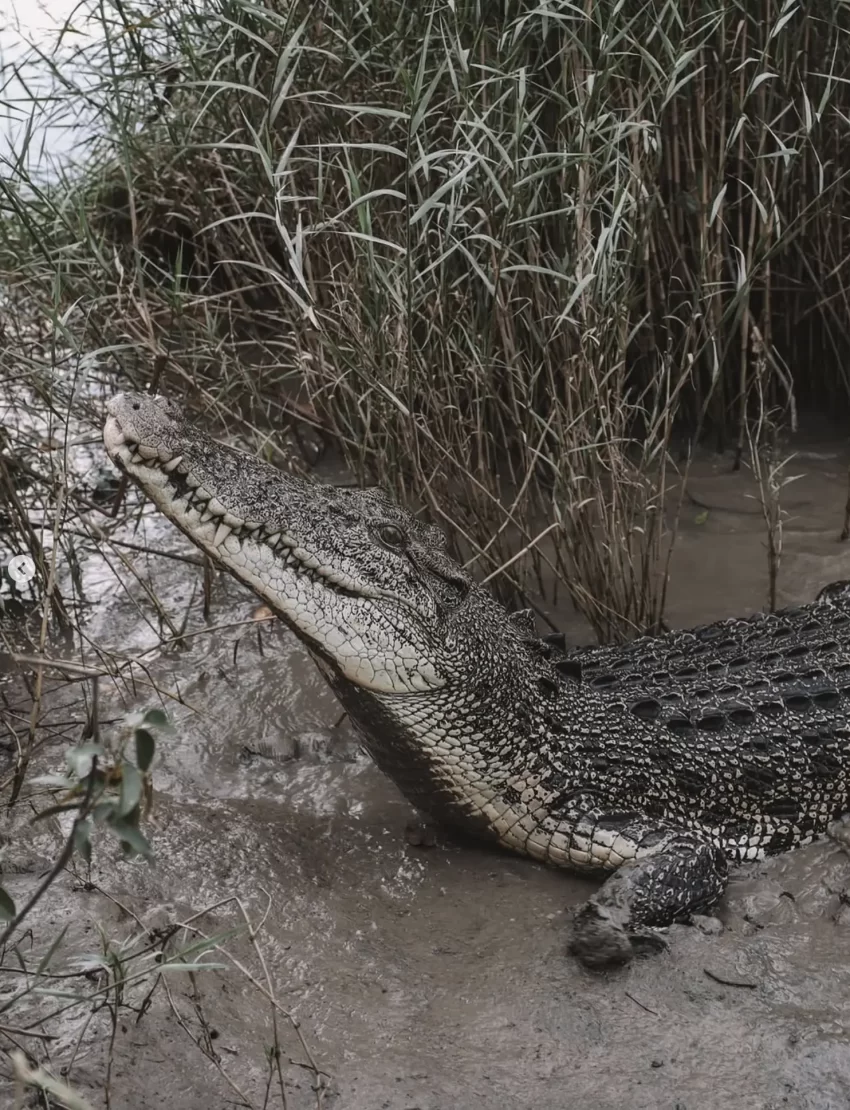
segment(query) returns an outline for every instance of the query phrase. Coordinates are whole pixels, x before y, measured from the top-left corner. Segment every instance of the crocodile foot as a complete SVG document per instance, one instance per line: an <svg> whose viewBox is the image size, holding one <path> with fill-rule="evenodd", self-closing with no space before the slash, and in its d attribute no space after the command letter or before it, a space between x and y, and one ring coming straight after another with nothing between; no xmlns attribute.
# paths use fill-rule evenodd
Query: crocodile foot
<svg viewBox="0 0 850 1110"><path fill-rule="evenodd" d="M827 828L827 836L838 846L850 855L850 815L844 815L831 823Z"/></svg>
<svg viewBox="0 0 850 1110"><path fill-rule="evenodd" d="M688 920L687 924L694 927L700 932L708 936L717 936L724 932L724 925L717 917L701 914L692 914Z"/></svg>
<svg viewBox="0 0 850 1110"><path fill-rule="evenodd" d="M591 900L579 910L574 920L572 936L568 948L569 952L587 967L595 969L625 965L634 957L667 950L668 943L656 930L642 926L628 928L619 920L617 914Z"/></svg>

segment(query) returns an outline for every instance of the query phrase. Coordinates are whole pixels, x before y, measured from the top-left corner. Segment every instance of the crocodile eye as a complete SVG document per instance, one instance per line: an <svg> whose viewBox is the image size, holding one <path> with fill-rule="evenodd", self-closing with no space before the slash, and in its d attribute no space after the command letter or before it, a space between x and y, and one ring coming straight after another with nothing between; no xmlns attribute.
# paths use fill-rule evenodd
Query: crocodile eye
<svg viewBox="0 0 850 1110"><path fill-rule="evenodd" d="M382 524L377 528L377 533L382 542L392 548L401 548L406 542L407 538L405 532L399 527L393 524Z"/></svg>

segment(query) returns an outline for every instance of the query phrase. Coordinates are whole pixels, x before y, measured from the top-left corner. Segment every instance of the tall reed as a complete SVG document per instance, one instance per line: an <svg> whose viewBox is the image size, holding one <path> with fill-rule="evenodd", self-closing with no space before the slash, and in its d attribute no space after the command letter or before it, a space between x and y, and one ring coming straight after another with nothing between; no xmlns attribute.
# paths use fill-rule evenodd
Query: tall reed
<svg viewBox="0 0 850 1110"><path fill-rule="evenodd" d="M1 193L0 264L4 280L61 313L82 344L132 343L139 359L126 370L139 381L158 357L172 389L203 379L208 402L263 420L310 422L339 443L358 474L379 479L444 523L477 570L511 597L560 580L603 639L626 636L661 622L674 505L671 441L704 434L744 452L756 348L765 366L764 403L789 415L793 402L847 405L847 255L842 217L847 162L839 156L850 117L850 11L838 0L825 0L812 16L795 0L756 5L728 0L568 3L379 0L308 3L297 0L190 0L169 6L101 0L90 7L102 35L77 50L73 67L42 58L57 80L51 112L84 90L91 124L85 161L49 187L8 166Z"/></svg>

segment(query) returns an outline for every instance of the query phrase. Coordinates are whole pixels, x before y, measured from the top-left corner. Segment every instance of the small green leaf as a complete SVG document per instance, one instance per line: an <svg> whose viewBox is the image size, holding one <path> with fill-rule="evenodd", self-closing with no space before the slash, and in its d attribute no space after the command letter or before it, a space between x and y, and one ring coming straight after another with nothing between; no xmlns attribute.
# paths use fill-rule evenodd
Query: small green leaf
<svg viewBox="0 0 850 1110"><path fill-rule="evenodd" d="M141 798L143 784L138 770L133 764L125 762L121 766L122 777L120 794L116 812L118 817L124 818L137 807Z"/></svg>
<svg viewBox="0 0 850 1110"><path fill-rule="evenodd" d="M121 842L122 846L130 857L137 854L151 861L153 856L149 843L139 830L126 822L116 820L110 822L110 826Z"/></svg>
<svg viewBox="0 0 850 1110"><path fill-rule="evenodd" d="M13 900L4 889L0 886L0 921L10 921L14 919L16 915L16 908Z"/></svg>
<svg viewBox="0 0 850 1110"><path fill-rule="evenodd" d="M116 813L116 819L120 820L122 824L130 826L137 829L140 828L141 809L141 805L139 804L132 809L128 814L119 816Z"/></svg>
<svg viewBox="0 0 850 1110"><path fill-rule="evenodd" d="M92 850L90 839L92 824L90 820L76 822L74 828L74 848L87 864L91 861Z"/></svg>
<svg viewBox="0 0 850 1110"><path fill-rule="evenodd" d="M144 773L148 770L151 765L155 751L155 741L150 732L142 728L136 728L135 733L136 759L139 770Z"/></svg>
<svg viewBox="0 0 850 1110"><path fill-rule="evenodd" d="M709 515L709 510L704 510L695 515L694 522L699 525L706 523Z"/></svg>
<svg viewBox="0 0 850 1110"><path fill-rule="evenodd" d="M162 709L157 708L153 708L145 712L144 721L148 725L166 730L171 730L171 726L167 715Z"/></svg>
<svg viewBox="0 0 850 1110"><path fill-rule="evenodd" d="M106 755L103 746L95 744L84 744L70 750L66 754L66 760L70 773L74 775L79 779L84 779L90 774L94 758L102 758Z"/></svg>
<svg viewBox="0 0 850 1110"><path fill-rule="evenodd" d="M70 750L70 754L79 754L97 756L100 758L104 757L106 753L105 748L99 743L88 742L81 744Z"/></svg>

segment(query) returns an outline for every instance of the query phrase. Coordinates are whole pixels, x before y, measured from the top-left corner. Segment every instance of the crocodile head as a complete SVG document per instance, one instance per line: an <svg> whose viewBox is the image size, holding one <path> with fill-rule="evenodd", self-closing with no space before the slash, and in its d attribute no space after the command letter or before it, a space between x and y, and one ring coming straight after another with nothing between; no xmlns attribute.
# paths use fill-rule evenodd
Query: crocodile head
<svg viewBox="0 0 850 1110"><path fill-rule="evenodd" d="M400 695L437 690L452 680L469 680L469 670L482 667L469 633L470 610L488 609L491 641L493 619L511 635L507 614L448 556L442 532L421 522L379 490L324 486L288 475L260 460L215 441L187 421L180 406L161 398L125 392L109 401L103 439L109 456L195 544L262 598L305 642L324 669L369 693ZM484 635L480 610L473 625Z"/></svg>

